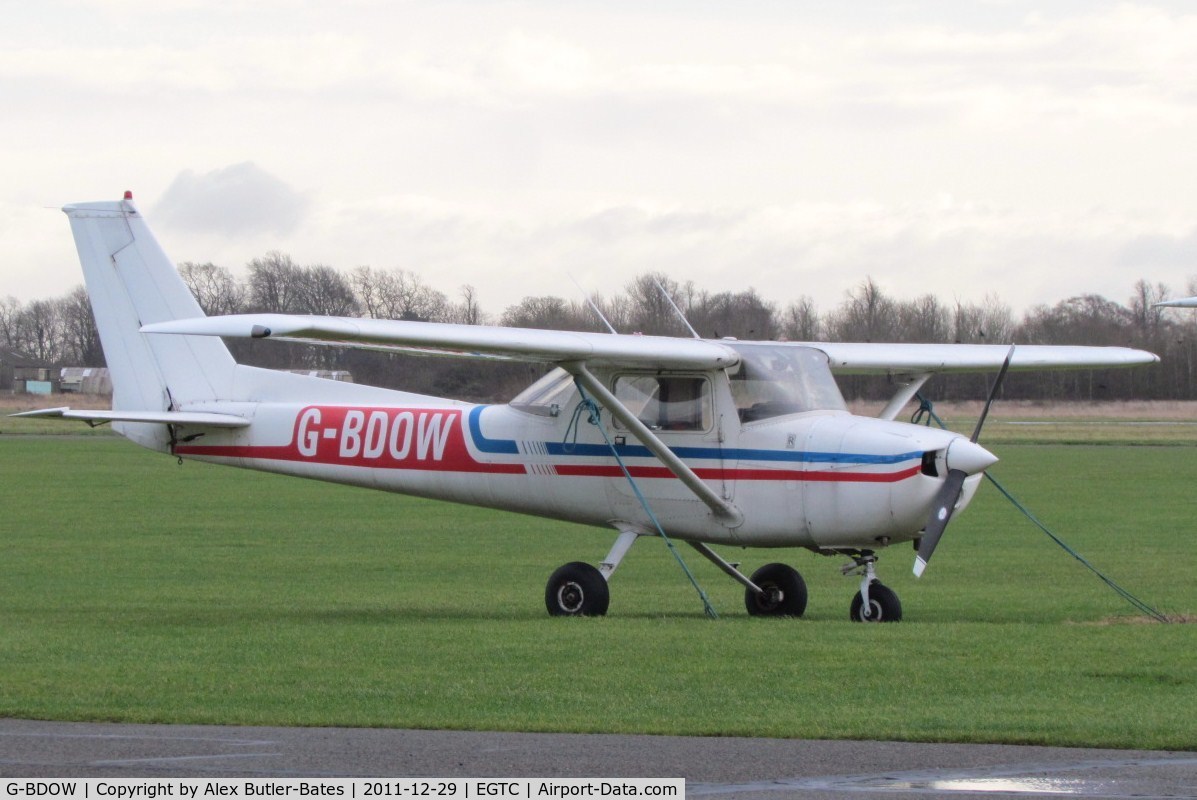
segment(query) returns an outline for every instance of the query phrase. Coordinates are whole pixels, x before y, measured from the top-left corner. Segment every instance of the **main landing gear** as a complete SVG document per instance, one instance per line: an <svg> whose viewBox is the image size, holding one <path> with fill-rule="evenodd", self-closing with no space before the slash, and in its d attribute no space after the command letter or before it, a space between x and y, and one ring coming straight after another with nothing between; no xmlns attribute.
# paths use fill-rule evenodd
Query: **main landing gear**
<svg viewBox="0 0 1197 800"><path fill-rule="evenodd" d="M598 569L584 562L571 562L557 569L550 578L546 586L545 597L546 607L551 616L601 616L607 613L609 602L609 591L605 577Z"/></svg>
<svg viewBox="0 0 1197 800"><path fill-rule="evenodd" d="M751 616L778 616L801 617L805 611L807 603L807 588L803 579L797 570L785 564L779 563L770 563L756 570L749 580L761 590L759 592L750 587L745 588L745 607Z"/></svg>
<svg viewBox="0 0 1197 800"><path fill-rule="evenodd" d="M545 592L546 608L551 616L602 616L607 613L609 602L608 580L636 539L645 534L635 530L624 530L599 568L583 562L571 562L557 569L548 580ZM756 570L750 578L739 572L738 565L730 564L704 544L691 542L692 547L745 587L745 608L751 616L801 617L806 609L808 596L806 584L799 572L785 563L770 563ZM901 604L895 592L878 581L875 572L876 554L872 551L839 552L853 558L853 563L843 567L844 575L861 574L860 589L851 601L850 618L857 622L896 622L902 619Z"/></svg>
<svg viewBox="0 0 1197 800"><path fill-rule="evenodd" d="M583 562L571 562L557 569L550 577L545 589L545 600L548 613L553 616L602 616L606 614L609 606L609 593L607 581L635 541L642 533L634 528L622 529L615 543L599 568Z"/></svg>

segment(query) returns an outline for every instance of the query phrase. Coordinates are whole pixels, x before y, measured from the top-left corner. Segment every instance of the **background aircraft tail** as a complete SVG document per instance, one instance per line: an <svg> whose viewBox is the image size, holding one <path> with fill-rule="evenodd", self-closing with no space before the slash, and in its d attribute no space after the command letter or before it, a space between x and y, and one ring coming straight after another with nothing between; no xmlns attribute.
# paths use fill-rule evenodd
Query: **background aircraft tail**
<svg viewBox="0 0 1197 800"><path fill-rule="evenodd" d="M114 386L113 407L115 411L174 411L184 404L230 398L237 365L220 338L199 336L151 336L139 332L144 324L205 316L198 304L127 194L123 201L75 204L62 209L69 217L101 341ZM164 425L124 422L113 424L118 432L147 447L168 451L170 434Z"/></svg>

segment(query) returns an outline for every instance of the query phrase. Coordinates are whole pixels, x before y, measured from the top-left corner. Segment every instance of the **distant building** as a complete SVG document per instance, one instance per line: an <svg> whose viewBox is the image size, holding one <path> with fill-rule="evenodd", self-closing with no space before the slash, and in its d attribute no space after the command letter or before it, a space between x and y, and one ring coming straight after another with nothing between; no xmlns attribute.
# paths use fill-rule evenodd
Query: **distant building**
<svg viewBox="0 0 1197 800"><path fill-rule="evenodd" d="M109 370L105 367L54 367L25 354L10 349L0 348L0 393L13 394L28 393L32 394L71 393L98 395L112 395L113 389ZM352 373L344 370L285 370L290 372L337 381L353 382Z"/></svg>
<svg viewBox="0 0 1197 800"><path fill-rule="evenodd" d="M60 373L60 388L63 393L77 393L99 395L112 395L112 384L108 368L84 367L62 367Z"/></svg>
<svg viewBox="0 0 1197 800"><path fill-rule="evenodd" d="M59 377L57 368L26 354L6 348L0 348L0 392L15 393L50 394L58 390Z"/></svg>

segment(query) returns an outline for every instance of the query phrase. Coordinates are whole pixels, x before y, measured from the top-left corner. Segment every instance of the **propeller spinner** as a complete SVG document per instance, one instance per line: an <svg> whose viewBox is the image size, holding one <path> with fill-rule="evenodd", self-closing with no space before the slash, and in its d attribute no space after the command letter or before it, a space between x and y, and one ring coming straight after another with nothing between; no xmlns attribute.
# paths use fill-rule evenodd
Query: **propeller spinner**
<svg viewBox="0 0 1197 800"><path fill-rule="evenodd" d="M952 516L961 494L965 480L968 476L982 472L998 460L995 456L977 443L991 405L997 394L1008 369L1015 349L1012 345L995 379L973 433L969 440L960 439L953 442L946 453L947 477L937 496L920 542L913 568L916 577L921 577Z"/></svg>

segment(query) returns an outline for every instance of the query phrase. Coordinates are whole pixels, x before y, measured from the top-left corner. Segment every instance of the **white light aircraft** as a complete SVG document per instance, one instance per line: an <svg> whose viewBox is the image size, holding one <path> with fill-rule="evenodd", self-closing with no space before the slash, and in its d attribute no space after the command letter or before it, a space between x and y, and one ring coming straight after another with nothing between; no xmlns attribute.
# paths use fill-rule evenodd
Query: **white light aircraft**
<svg viewBox="0 0 1197 800"><path fill-rule="evenodd" d="M127 193L124 200L66 206L114 387L112 410L49 409L26 413L112 424L119 433L145 447L186 458L508 510L615 529L614 545L597 567L577 561L556 569L545 588L546 607L552 615L602 615L609 605L608 581L638 537L660 535L686 542L745 587L746 610L753 615L802 616L808 596L802 576L790 566L771 562L747 576L711 548L801 548L852 559L844 571L861 575L850 616L859 622L900 620L901 602L875 575L877 552L896 543L915 542L915 574L921 574L953 512L967 505L994 456L971 437L894 420L930 376L939 372L1118 367L1157 361L1149 352L1107 347L904 344L754 342L554 331L368 319L258 314L206 317ZM538 362L555 368L507 404L482 405L257 368L236 363L220 337L247 337L389 351ZM898 389L877 419L849 414L834 378L835 373L889 374Z"/></svg>

